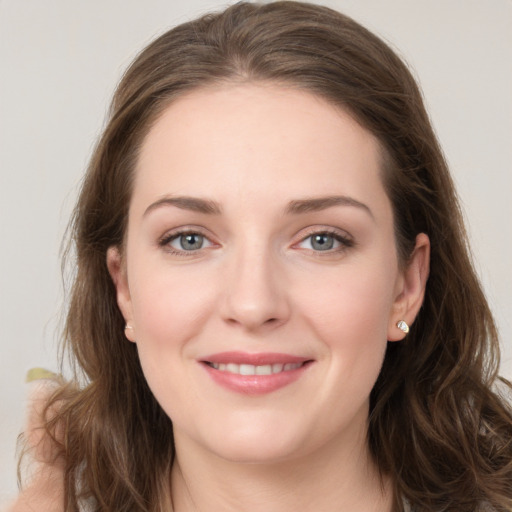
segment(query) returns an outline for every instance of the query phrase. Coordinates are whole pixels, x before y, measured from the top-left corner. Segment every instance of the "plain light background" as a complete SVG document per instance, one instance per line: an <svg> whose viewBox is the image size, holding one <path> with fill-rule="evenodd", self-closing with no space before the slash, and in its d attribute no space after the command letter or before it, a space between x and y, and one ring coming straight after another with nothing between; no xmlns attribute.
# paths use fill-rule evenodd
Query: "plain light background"
<svg viewBox="0 0 512 512"><path fill-rule="evenodd" d="M0 465L0 504L16 492L15 439L23 424L27 385L23 383L27 369L36 366L58 369L56 360L59 318L62 299L59 254L61 240L89 154L103 125L108 102L120 75L139 49L167 28L213 9L217 10L229 4L216 1L128 0L0 0ZM350 15L386 39L406 59L420 81L431 116L453 172L466 215L476 263L502 333L503 347L502 374L512 378L512 107L512 0L330 0L322 3Z"/></svg>

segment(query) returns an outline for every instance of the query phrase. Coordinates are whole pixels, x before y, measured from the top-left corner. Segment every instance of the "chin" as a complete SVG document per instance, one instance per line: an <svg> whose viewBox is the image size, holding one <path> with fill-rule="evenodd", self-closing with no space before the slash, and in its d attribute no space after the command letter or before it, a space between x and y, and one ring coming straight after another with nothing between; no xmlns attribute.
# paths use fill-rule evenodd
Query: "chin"
<svg viewBox="0 0 512 512"><path fill-rule="evenodd" d="M300 456L301 452L308 450L308 441L311 437L305 429L298 428L297 422L291 421L274 421L258 421L252 416L251 421L233 422L229 425L210 425L210 430L204 433L202 444L210 451L216 453L219 457L233 462L251 464L270 464L285 461Z"/></svg>
<svg viewBox="0 0 512 512"><path fill-rule="evenodd" d="M266 465L280 463L297 457L298 453L299 447L295 446L287 440L282 442L271 438L275 436L269 436L266 438L259 438L258 440L229 438L223 446L216 445L214 448L218 456L228 461L241 464L264 464Z"/></svg>

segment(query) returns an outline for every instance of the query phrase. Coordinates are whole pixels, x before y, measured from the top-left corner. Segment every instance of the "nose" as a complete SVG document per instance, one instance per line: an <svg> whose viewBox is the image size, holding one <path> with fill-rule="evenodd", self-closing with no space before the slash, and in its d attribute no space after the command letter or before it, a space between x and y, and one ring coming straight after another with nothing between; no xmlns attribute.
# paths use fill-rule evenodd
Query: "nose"
<svg viewBox="0 0 512 512"><path fill-rule="evenodd" d="M226 269L225 279L223 289L223 296L220 307L223 320L229 323L240 327L247 331L257 331L273 329L283 324L288 320L290 313L290 307L286 291L285 277L279 264L277 256L271 254L269 250L263 247L259 248L246 244L245 248L232 255Z"/></svg>

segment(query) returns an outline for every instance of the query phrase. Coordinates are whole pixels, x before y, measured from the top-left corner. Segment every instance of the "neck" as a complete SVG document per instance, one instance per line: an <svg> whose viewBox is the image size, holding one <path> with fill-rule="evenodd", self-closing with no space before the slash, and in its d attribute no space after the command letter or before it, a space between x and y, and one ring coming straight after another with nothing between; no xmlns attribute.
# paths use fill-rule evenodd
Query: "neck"
<svg viewBox="0 0 512 512"><path fill-rule="evenodd" d="M393 497L391 483L387 477L381 476L369 453L365 436L359 436L349 444L334 439L313 453L285 460L253 464L236 462L223 459L175 433L176 447L176 456L171 475L171 483L174 512L209 512L213 510L225 512L295 512L299 510L321 510L327 512L387 512L392 510Z"/></svg>

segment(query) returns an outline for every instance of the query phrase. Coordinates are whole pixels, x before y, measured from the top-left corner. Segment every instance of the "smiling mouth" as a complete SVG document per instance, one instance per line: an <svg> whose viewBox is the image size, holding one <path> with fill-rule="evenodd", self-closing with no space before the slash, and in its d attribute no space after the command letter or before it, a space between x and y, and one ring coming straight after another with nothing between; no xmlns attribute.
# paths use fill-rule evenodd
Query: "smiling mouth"
<svg viewBox="0 0 512 512"><path fill-rule="evenodd" d="M206 361L205 363L212 368L220 371L244 376L257 375L272 375L295 370L303 366L310 361L306 361L297 363L278 363L262 365L227 363L215 363Z"/></svg>
<svg viewBox="0 0 512 512"><path fill-rule="evenodd" d="M230 391L245 395L262 395L276 391L293 383L299 379L315 361L306 357L302 357L289 354L273 353L264 353L252 354L244 352L232 351L208 355L199 361L213 380L213 381Z"/></svg>

